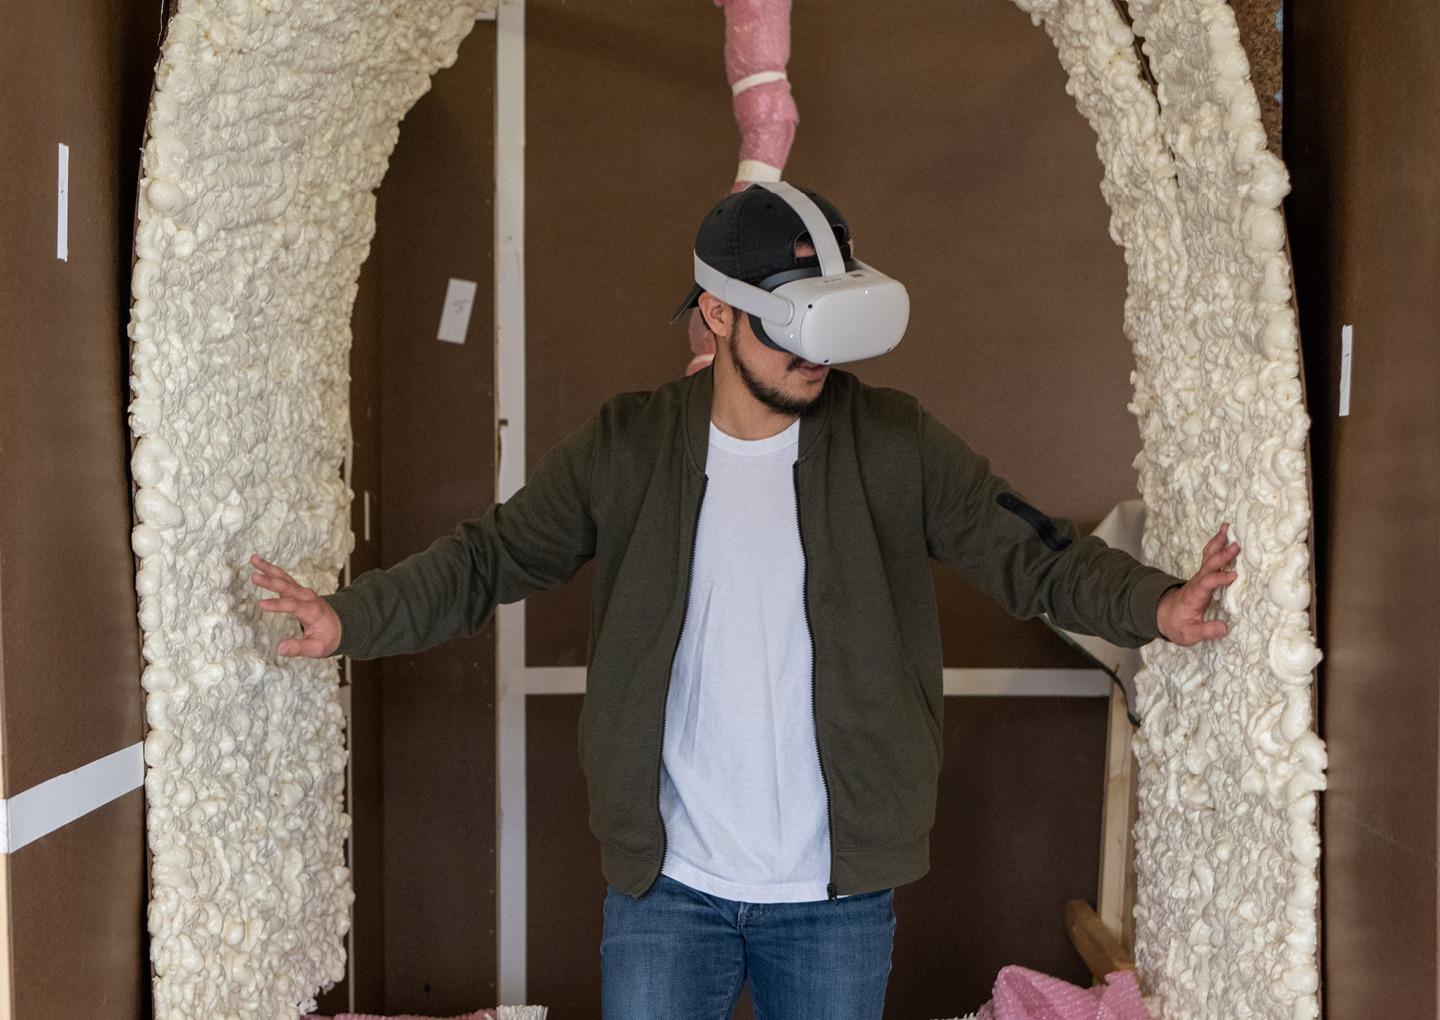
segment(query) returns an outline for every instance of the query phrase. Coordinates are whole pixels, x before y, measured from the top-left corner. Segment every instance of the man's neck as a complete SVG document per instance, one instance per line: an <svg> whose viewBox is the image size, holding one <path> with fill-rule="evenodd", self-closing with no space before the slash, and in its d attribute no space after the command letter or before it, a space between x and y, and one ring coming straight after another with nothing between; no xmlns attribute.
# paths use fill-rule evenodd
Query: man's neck
<svg viewBox="0 0 1440 1020"><path fill-rule="evenodd" d="M768 438L783 431L797 420L798 415L779 413L758 400L750 391L728 360L717 358L713 364L713 384L711 420L720 430L737 439L754 440Z"/></svg>

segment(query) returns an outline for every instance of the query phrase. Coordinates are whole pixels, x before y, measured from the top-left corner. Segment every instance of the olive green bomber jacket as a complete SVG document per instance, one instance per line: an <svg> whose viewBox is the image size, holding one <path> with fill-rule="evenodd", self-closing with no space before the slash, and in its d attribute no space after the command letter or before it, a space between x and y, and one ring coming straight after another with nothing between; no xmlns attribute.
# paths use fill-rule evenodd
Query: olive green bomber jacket
<svg viewBox="0 0 1440 1020"><path fill-rule="evenodd" d="M831 839L830 896L885 889L912 881L927 872L941 756L942 655L930 559L945 562L1022 619L1048 612L1057 625L1133 648L1158 636L1155 613L1162 593L1183 582L1032 508L979 456L906 393L864 385L847 371L831 370L815 409L803 417L794 476L805 573L805 607L813 644L812 702ZM586 561L595 558L586 686L579 731L580 754L605 880L630 895L643 895L661 871L666 844L658 800L665 707L670 675L688 605L689 577L705 477L713 369L648 392L621 394L550 452L517 494L388 570L371 570L327 599L343 623L340 652L360 659L417 651L484 627L496 607L567 581Z"/></svg>

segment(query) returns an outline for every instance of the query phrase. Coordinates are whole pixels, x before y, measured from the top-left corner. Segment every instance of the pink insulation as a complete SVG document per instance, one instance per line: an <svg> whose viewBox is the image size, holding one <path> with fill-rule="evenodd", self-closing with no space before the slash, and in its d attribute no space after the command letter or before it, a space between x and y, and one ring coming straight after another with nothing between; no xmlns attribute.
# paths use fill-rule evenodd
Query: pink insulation
<svg viewBox="0 0 1440 1020"><path fill-rule="evenodd" d="M790 53L790 0L714 0L725 12L726 25L724 53L727 79L732 89L735 117L741 133L740 159L732 192L741 190L754 180L779 181L795 135L798 113L785 72ZM697 310L690 315L688 331L693 357L686 369L687 376L701 370L715 358L715 339Z"/></svg>
<svg viewBox="0 0 1440 1020"><path fill-rule="evenodd" d="M1009 966L1000 971L993 989L994 999L977 1013L977 1020L1150 1020L1150 1016L1142 1000L1134 972L1125 971L1108 974L1104 985L1097 988L1083 989L1060 980L1017 966Z"/></svg>
<svg viewBox="0 0 1440 1020"><path fill-rule="evenodd" d="M715 338L697 311L692 312L689 324L689 338L692 349L695 353L685 369L686 377L702 370L713 362L715 354Z"/></svg>
<svg viewBox="0 0 1440 1020"><path fill-rule="evenodd" d="M727 78L733 92L734 113L741 133L740 164L736 174L735 191L754 180L779 180L793 141L799 115L785 74L790 52L790 0L716 0L725 10L726 27L724 52Z"/></svg>
<svg viewBox="0 0 1440 1020"><path fill-rule="evenodd" d="M411 1015L385 1017L371 1014L344 1013L336 1015L332 1020L496 1020L498 1010L492 1009L487 1009L449 1018L429 1018ZM301 1020L330 1020L332 1019L317 1015L308 1015Z"/></svg>

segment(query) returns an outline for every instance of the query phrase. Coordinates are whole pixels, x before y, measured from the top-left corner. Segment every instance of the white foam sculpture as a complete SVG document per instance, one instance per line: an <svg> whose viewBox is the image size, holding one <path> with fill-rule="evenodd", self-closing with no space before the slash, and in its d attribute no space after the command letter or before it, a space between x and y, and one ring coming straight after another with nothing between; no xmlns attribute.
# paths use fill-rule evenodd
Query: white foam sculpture
<svg viewBox="0 0 1440 1020"><path fill-rule="evenodd" d="M1320 657L1309 628L1307 431L1281 201L1290 188L1285 167L1270 152L1233 13L1224 0L1129 0L1133 32L1111 0L1014 0L1052 37L1069 77L1067 89L1097 134L1113 239L1124 248L1129 275L1124 324L1136 357L1133 404L1144 446L1135 463L1148 513L1144 544L1147 559L1184 577L1194 572L1200 546L1223 519L1243 548L1238 580L1224 591L1220 612L1232 625L1226 639L1186 650L1160 642L1147 646L1137 684L1143 726L1135 736L1138 776L1136 955L1143 983L1161 998L1168 1020L1310 1020L1318 1015L1316 793L1324 787L1325 748L1312 729L1312 678ZM1158 87L1154 94L1143 80L1133 46L1137 34Z"/></svg>
<svg viewBox="0 0 1440 1020"><path fill-rule="evenodd" d="M335 0L182 0L166 34L144 153L132 312L137 556L147 698L146 782L153 890L150 917L157 1017L290 1017L341 974L351 892L343 855L343 735L333 662L275 661L275 621L259 617L244 560L258 549L322 592L332 590L351 540L341 468L347 440L349 314L374 225L374 197L404 113L454 55L479 6L474 0ZM1311 677L1319 656L1308 627L1306 428L1280 202L1289 187L1285 168L1269 153L1233 16L1223 0L1130 0L1129 9L1159 87L1159 100L1142 79L1132 31L1111 0L1015 0L1054 40L1079 109L1096 131L1113 234L1130 269L1124 324L1136 358L1134 403L1144 446L1136 464L1149 513L1144 546L1149 560L1184 576L1216 523L1227 518L1244 547L1239 580L1224 593L1221 611L1233 626L1226 640L1191 649L1150 645L1140 679L1137 955L1145 985L1163 998L1166 1018L1309 1020L1317 1015L1315 796L1323 786L1324 748L1311 729Z"/></svg>
<svg viewBox="0 0 1440 1020"><path fill-rule="evenodd" d="M342 466L347 450L349 322L359 271L374 231L375 195L407 109L428 89L431 72L452 62L477 13L474 0L181 0L165 34L150 110L140 189L131 321L133 468L139 524L134 530L147 697L146 788L152 887L149 922L157 1020L293 1018L345 972L344 940L352 895L343 849L350 822L343 809L344 744L336 661L277 660L272 651L283 626L259 613L245 562L253 550L290 567L301 582L330 592L351 546Z"/></svg>

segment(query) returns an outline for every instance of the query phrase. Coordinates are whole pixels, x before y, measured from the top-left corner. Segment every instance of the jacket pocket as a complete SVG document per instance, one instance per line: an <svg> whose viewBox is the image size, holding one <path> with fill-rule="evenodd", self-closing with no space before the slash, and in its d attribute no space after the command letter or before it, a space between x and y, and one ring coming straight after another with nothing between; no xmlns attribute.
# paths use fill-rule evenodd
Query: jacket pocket
<svg viewBox="0 0 1440 1020"><path fill-rule="evenodd" d="M942 739L941 734L941 719L926 696L923 680L912 670L907 670L905 686L910 693L912 702L925 722L930 738L930 745L933 753L935 766L937 773L941 762ZM943 692L940 702L943 706Z"/></svg>

